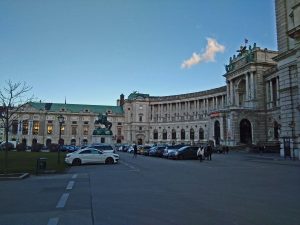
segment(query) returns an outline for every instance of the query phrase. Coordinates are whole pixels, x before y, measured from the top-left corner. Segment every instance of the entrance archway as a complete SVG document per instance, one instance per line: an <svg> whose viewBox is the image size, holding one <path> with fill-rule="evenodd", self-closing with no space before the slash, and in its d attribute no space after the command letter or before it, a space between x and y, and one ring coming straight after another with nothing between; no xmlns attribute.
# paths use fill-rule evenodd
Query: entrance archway
<svg viewBox="0 0 300 225"><path fill-rule="evenodd" d="M220 145L220 123L217 119L214 124L214 131L215 143L216 145Z"/></svg>
<svg viewBox="0 0 300 225"><path fill-rule="evenodd" d="M242 119L240 123L240 142L246 144L251 144L252 142L252 129L250 121L246 119Z"/></svg>

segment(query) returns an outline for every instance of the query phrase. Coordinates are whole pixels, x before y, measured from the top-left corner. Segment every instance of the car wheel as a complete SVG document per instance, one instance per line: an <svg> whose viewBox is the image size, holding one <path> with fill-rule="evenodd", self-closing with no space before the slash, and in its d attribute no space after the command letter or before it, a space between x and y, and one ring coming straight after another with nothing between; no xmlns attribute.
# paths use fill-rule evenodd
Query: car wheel
<svg viewBox="0 0 300 225"><path fill-rule="evenodd" d="M105 160L105 164L113 164L114 162L113 158L110 157Z"/></svg>
<svg viewBox="0 0 300 225"><path fill-rule="evenodd" d="M80 166L81 164L81 160L79 158L75 158L72 163L72 165L76 166Z"/></svg>

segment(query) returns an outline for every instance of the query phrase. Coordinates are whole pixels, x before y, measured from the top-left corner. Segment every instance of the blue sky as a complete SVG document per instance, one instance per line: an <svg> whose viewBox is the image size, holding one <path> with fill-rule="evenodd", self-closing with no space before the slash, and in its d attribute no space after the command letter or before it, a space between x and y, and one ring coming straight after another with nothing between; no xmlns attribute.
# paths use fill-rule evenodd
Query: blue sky
<svg viewBox="0 0 300 225"><path fill-rule="evenodd" d="M223 74L225 73L224 64L227 64L229 59L244 42L245 37L249 40L248 45L256 42L257 46L277 50L274 0L254 0L250 1L238 0L118 0L53 0L49 1L31 0L22 1L18 0L1 0L0 5L0 72L1 88L5 80L24 81L32 88L32 92L37 99L41 101L63 103L66 97L68 103L87 104L114 105L122 92L127 97L131 92L136 91L156 96L180 94L205 90L225 85ZM183 62L191 58L194 52L200 56L205 54L208 37L223 48L214 54L214 61L205 60L188 68L182 66Z"/></svg>

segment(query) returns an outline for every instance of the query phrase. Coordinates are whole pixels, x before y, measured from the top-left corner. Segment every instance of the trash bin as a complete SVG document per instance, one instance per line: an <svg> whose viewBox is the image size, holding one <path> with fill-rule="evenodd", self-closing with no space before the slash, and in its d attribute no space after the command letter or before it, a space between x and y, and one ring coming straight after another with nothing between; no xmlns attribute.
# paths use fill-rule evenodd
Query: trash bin
<svg viewBox="0 0 300 225"><path fill-rule="evenodd" d="M39 158L37 159L36 172L37 174L42 171L46 170L47 164L47 158Z"/></svg>

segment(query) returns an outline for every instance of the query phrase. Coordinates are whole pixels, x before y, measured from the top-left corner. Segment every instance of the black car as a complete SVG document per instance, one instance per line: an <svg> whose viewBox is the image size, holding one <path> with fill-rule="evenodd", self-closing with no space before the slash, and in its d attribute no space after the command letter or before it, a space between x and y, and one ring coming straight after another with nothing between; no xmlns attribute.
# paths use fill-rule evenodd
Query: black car
<svg viewBox="0 0 300 225"><path fill-rule="evenodd" d="M181 148L185 146L185 145L180 144L180 145L167 146L164 150L163 157L165 158L169 158L169 154L172 152L176 151Z"/></svg>
<svg viewBox="0 0 300 225"><path fill-rule="evenodd" d="M156 147L152 147L149 152L149 156L151 156L162 157L164 152L164 149L167 147L165 146L154 146Z"/></svg>
<svg viewBox="0 0 300 225"><path fill-rule="evenodd" d="M174 159L197 159L197 153L198 147L194 146L184 146L176 151L170 152L169 157L169 158Z"/></svg>

